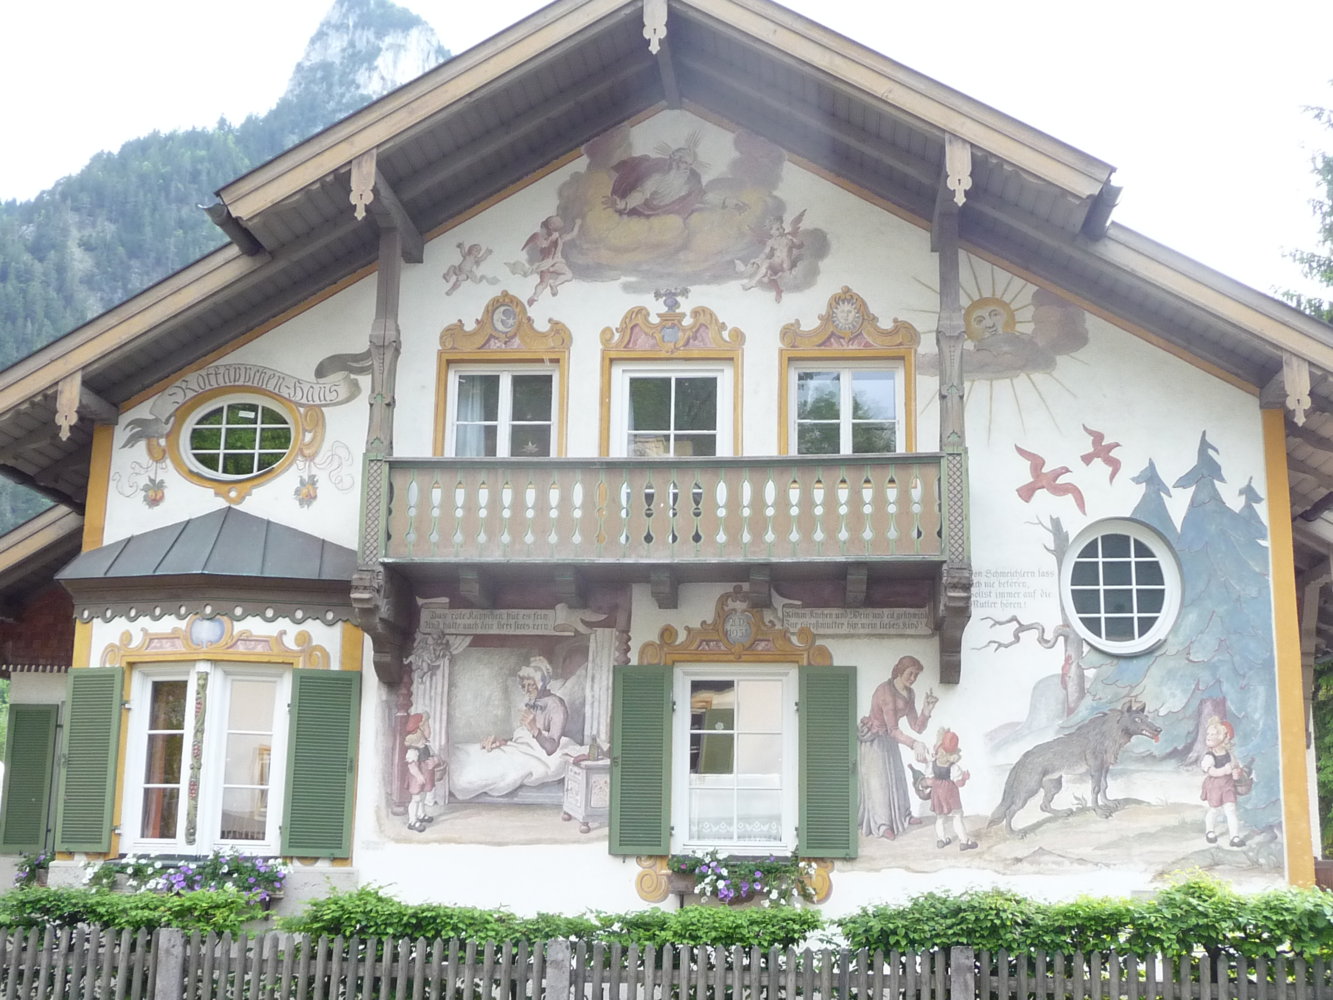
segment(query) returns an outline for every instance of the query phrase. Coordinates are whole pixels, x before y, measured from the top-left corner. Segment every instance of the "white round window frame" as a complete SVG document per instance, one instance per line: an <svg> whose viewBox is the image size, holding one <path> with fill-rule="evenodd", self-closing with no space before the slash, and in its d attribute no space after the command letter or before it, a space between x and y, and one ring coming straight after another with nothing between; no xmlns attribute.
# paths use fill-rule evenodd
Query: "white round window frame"
<svg viewBox="0 0 1333 1000"><path fill-rule="evenodd" d="M1130 519L1105 519L1087 526L1071 541L1060 569L1060 598L1066 621L1083 640L1100 651L1117 656L1137 655L1149 651L1163 642L1178 618L1182 606L1183 577L1176 553L1165 537L1144 522ZM1126 535L1149 547L1162 569L1165 593L1162 609L1154 626L1143 635L1135 639L1122 641L1109 640L1095 634L1084 625L1074 607L1071 590L1073 568L1079 554L1093 539L1114 534Z"/></svg>
<svg viewBox="0 0 1333 1000"><path fill-rule="evenodd" d="M202 394L185 407L185 412L178 414L168 440L168 452L179 470L190 481L211 487L217 495L232 504L239 503L255 488L275 478L287 469L294 460L302 441L302 422L300 412L288 399L259 390L237 391L224 389ZM248 402L274 410L286 416L292 437L287 452L271 466L254 474L242 476L229 476L207 468L196 460L189 445L191 433L198 421L218 408Z"/></svg>

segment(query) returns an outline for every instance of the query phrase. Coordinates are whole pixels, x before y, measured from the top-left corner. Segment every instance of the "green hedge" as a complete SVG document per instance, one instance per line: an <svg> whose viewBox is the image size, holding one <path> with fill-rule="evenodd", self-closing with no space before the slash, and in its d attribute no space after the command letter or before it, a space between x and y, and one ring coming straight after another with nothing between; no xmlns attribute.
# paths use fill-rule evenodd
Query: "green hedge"
<svg viewBox="0 0 1333 1000"><path fill-rule="evenodd" d="M53 926L62 927L88 923L117 929L148 930L164 927L216 932L239 931L245 923L264 915L262 908L235 891L206 890L184 894L173 894L149 892L129 894L78 888L51 888L34 886L19 888L0 896L0 927L19 928Z"/></svg>
<svg viewBox="0 0 1333 1000"><path fill-rule="evenodd" d="M868 907L833 922L852 948L919 950L965 945L984 950L1018 952L1040 949L1055 952L1119 950L1123 954L1181 956L1200 950L1253 957L1278 954L1333 955L1333 895L1314 889L1279 889L1246 896L1211 878L1193 877L1170 884L1145 901L1087 897L1061 903L1041 903L1007 890L979 890L959 894L925 893L903 904Z"/></svg>
<svg viewBox="0 0 1333 1000"><path fill-rule="evenodd" d="M278 921L282 929L319 936L466 939L480 942L539 941L561 938L626 944L785 947L811 940L845 941L853 949L916 951L964 945L984 950L1069 952L1117 950L1125 954L1179 956L1203 949L1217 954L1333 956L1333 894L1311 889L1279 889L1246 896L1211 878L1192 877L1167 886L1150 899L1085 898L1046 904L1006 890L980 890L954 894L931 892L912 897L902 904L865 907L845 917L825 920L818 909L790 907L756 908L703 905L674 910L647 909L623 914L519 916L504 910L401 902L373 885L313 900L300 915ZM174 926L189 930L236 931L263 911L234 891L120 894L105 891L32 887L0 895L0 927L71 926L84 922L129 929Z"/></svg>

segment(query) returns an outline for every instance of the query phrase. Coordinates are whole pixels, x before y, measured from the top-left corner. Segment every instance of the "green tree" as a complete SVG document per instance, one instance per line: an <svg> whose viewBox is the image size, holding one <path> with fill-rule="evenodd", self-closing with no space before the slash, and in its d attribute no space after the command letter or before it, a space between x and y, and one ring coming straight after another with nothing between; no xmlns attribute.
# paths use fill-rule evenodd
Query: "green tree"
<svg viewBox="0 0 1333 1000"><path fill-rule="evenodd" d="M1314 250L1295 250L1290 253L1290 258L1299 265L1305 277L1329 289L1333 289L1333 153L1321 152L1313 158L1313 172L1317 180L1318 193L1310 202L1317 225L1319 248ZM1333 292L1328 296L1305 295L1289 290L1282 295L1292 305L1326 322L1333 323ZM1333 131L1333 108L1315 107L1308 109L1317 123Z"/></svg>

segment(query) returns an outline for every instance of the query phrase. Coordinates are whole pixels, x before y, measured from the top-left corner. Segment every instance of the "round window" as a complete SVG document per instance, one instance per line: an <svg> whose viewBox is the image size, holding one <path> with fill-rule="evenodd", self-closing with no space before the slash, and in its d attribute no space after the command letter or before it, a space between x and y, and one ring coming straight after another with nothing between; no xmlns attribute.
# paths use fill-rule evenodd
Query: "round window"
<svg viewBox="0 0 1333 1000"><path fill-rule="evenodd" d="M292 453L297 437L292 416L275 402L263 397L245 396L226 398L199 408L188 419L181 435L182 454L193 471L208 479L233 481L253 478L277 467Z"/></svg>
<svg viewBox="0 0 1333 1000"><path fill-rule="evenodd" d="M1061 595L1067 618L1078 633L1093 646L1109 653L1125 655L1143 652L1161 641L1173 625L1181 607L1181 575L1177 559L1165 539L1143 523L1127 520L1110 520L1090 525L1071 542L1061 569Z"/></svg>

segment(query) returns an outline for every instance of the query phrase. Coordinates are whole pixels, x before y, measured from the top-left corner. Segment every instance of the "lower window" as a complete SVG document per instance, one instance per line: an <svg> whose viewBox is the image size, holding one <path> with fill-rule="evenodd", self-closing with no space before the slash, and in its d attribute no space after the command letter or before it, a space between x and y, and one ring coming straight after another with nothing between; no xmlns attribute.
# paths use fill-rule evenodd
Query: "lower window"
<svg viewBox="0 0 1333 1000"><path fill-rule="evenodd" d="M288 704L290 697L290 673L287 669L245 664L192 661L137 668L132 687L126 797L123 811L127 850L201 852L232 846L253 854L278 852Z"/></svg>
<svg viewBox="0 0 1333 1000"><path fill-rule="evenodd" d="M794 850L796 843L797 778L796 667L730 669L701 666L676 669L675 704L690 708L676 712L673 757L676 849L693 851L714 848L744 853Z"/></svg>

